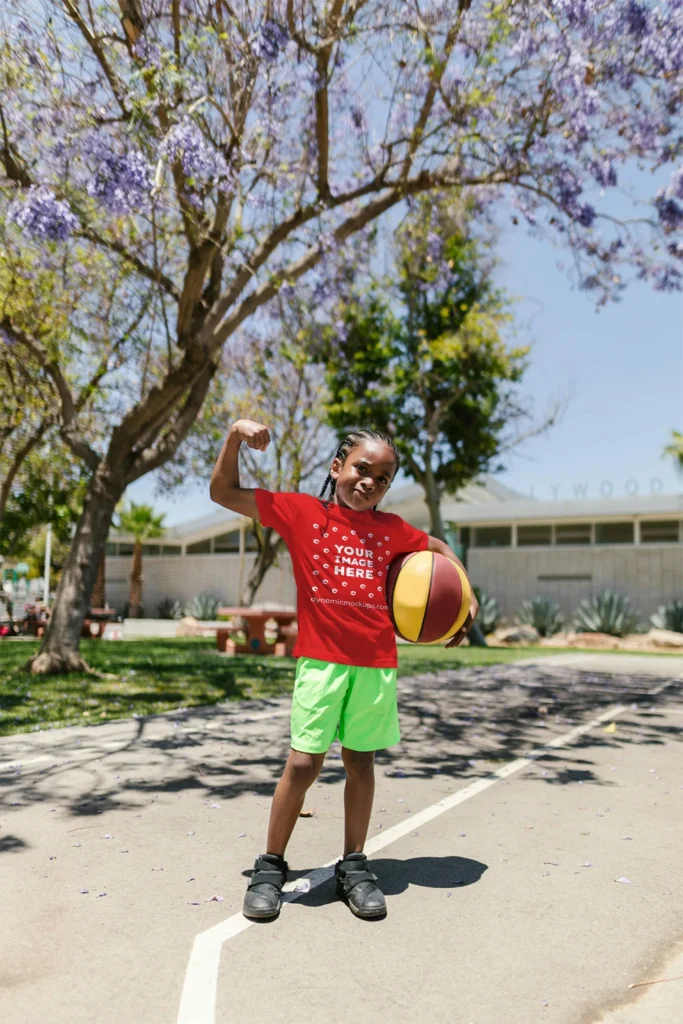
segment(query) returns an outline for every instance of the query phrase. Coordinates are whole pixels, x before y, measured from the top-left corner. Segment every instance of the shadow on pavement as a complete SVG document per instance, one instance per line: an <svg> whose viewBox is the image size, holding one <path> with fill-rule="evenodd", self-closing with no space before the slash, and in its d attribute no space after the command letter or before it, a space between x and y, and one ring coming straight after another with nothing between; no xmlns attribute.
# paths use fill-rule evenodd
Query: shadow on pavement
<svg viewBox="0 0 683 1024"><path fill-rule="evenodd" d="M399 679L399 700L403 738L399 746L377 753L377 772L400 778L475 780L491 773L502 764L523 755L618 703L634 709L638 716L622 713L615 730L596 729L575 741L566 753L549 750L536 761L539 780L552 785L609 785L595 775L591 759L581 756L584 749L602 747L617 751L626 744L663 745L682 733L658 708L665 702L668 708L683 706L682 683L677 678L659 697L648 693L659 681L651 676L588 672L565 666L544 665L542 661L535 664L507 664L445 670ZM289 749L288 722L282 701L267 700L243 705L244 725L235 725L235 708L192 709L135 722L135 732L114 749L96 749L98 728L66 735L57 733L49 754L56 761L37 771L24 771L13 766L0 775L0 809L47 802L81 818L111 809L136 811L159 796L193 789L203 792L207 801L229 801L249 791L263 798L271 796L282 770ZM329 753L318 781L324 786L337 783L346 776L336 747ZM274 712L274 720L264 718L263 710ZM64 787L64 773L70 773L68 787ZM259 720L248 718L258 710ZM107 767L113 757L117 767Z"/></svg>
<svg viewBox="0 0 683 1024"><path fill-rule="evenodd" d="M452 890L473 884L480 880L488 866L478 861L458 856L437 857L426 856L400 860L392 858L370 858L371 868L378 877L378 883L385 895L392 896L402 894L412 885L448 890ZM338 901L334 876L307 893L302 893L293 904L311 908L319 907ZM311 868L305 872L290 872L292 878L310 873Z"/></svg>

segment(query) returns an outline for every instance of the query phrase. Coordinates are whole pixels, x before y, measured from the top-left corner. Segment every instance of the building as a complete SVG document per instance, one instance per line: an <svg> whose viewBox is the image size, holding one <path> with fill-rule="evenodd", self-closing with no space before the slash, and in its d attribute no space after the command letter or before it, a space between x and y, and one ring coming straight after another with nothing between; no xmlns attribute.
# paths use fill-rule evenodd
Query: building
<svg viewBox="0 0 683 1024"><path fill-rule="evenodd" d="M683 597L683 494L543 502L529 499L485 476L442 504L443 521L448 524L449 540L466 563L473 582L497 599L503 615L513 618L523 599L543 594L555 599L567 616L573 612L582 598L608 588L627 594L645 621L661 602ZM246 519L219 507L214 513L168 529L162 541L143 545L144 601L147 616L155 617L157 604L164 598L186 602L201 592L210 592L227 604L236 604L256 555ZM133 547L130 537L111 535L107 550L107 598L114 607L123 608L128 596L128 578ZM270 570L257 595L256 602L289 606L295 604L296 592L289 555L282 555L279 566ZM409 484L391 492L381 507L399 514L418 528L429 530L429 515L420 486Z"/></svg>

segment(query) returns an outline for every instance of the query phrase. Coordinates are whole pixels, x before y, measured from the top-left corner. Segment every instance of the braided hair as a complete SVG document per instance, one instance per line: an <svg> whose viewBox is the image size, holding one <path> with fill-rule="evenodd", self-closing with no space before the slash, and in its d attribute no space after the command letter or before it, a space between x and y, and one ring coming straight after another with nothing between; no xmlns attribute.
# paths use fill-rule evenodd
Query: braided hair
<svg viewBox="0 0 683 1024"><path fill-rule="evenodd" d="M393 440L386 434L370 428L361 428L351 432L341 441L334 457L344 464L350 452L365 440L379 441L391 448L395 458L397 473L400 466L400 454ZM324 500L329 487L330 498L334 497L336 482L329 471L319 495L320 500Z"/></svg>

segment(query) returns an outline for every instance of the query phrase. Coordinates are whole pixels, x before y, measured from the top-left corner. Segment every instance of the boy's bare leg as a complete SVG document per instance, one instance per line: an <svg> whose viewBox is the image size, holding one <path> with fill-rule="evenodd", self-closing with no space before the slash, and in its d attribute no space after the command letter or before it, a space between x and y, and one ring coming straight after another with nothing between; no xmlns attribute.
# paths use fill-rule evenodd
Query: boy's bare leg
<svg viewBox="0 0 683 1024"><path fill-rule="evenodd" d="M345 821L344 858L350 853L363 851L369 826L375 790L374 765L374 751L356 751L342 747L342 758L347 774L344 795Z"/></svg>
<svg viewBox="0 0 683 1024"><path fill-rule="evenodd" d="M317 777L324 761L325 754L309 754L291 749L283 774L275 790L270 814L266 852L284 857L284 853L303 805L306 793Z"/></svg>

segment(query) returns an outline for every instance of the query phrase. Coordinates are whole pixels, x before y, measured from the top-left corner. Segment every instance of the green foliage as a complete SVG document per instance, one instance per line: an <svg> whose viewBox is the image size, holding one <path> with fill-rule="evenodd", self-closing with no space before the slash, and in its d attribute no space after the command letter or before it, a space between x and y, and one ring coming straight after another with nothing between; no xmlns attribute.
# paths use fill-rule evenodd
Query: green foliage
<svg viewBox="0 0 683 1024"><path fill-rule="evenodd" d="M552 636L561 630L564 620L557 603L549 597L540 596L527 600L522 603L519 615L519 622L533 626L541 636Z"/></svg>
<svg viewBox="0 0 683 1024"><path fill-rule="evenodd" d="M53 539L65 545L69 543L73 528L80 516L88 481L77 464L57 443L49 453L37 452L30 456L23 468L20 486L11 492L4 513L0 520L0 553L6 556L21 558L28 556L38 531L48 522L52 523Z"/></svg>
<svg viewBox="0 0 683 1024"><path fill-rule="evenodd" d="M201 621L215 621L218 611L223 601L207 592L202 592L185 605L184 614Z"/></svg>
<svg viewBox="0 0 683 1024"><path fill-rule="evenodd" d="M656 613L651 616L650 621L657 628L683 633L683 601L675 599L659 607Z"/></svg>
<svg viewBox="0 0 683 1024"><path fill-rule="evenodd" d="M484 635L488 634L494 631L500 619L500 610L495 598L489 595L478 587L473 588L479 604L479 612L476 621Z"/></svg>
<svg viewBox="0 0 683 1024"><path fill-rule="evenodd" d="M472 213L451 195L440 202L420 201L396 234L394 279L373 284L365 294L353 297L342 311L347 334L343 346L338 343L336 331L329 330L322 345L331 397L328 407L329 422L341 433L353 425L368 425L390 434L404 456L405 471L429 491L433 483L439 496L446 490L453 492L493 464L504 444L506 429L513 420L525 414L513 395L526 367L527 348L508 347L501 332L510 322L507 299L493 287L490 242L476 235Z"/></svg>
<svg viewBox="0 0 683 1024"><path fill-rule="evenodd" d="M138 504L131 501L127 507L123 506L117 510L118 516L117 529L122 533L130 535L137 541L141 542L163 536L165 531L163 525L164 515L155 515L153 507L145 504Z"/></svg>
<svg viewBox="0 0 683 1024"><path fill-rule="evenodd" d="M578 631L587 632L603 633L614 636L620 637L632 632L637 628L637 616L632 608L628 597L609 590L607 590L581 601L574 615L574 626Z"/></svg>
<svg viewBox="0 0 683 1024"><path fill-rule="evenodd" d="M157 607L158 617L163 619L180 620L183 616L183 607L181 602L167 597L158 603Z"/></svg>
<svg viewBox="0 0 683 1024"><path fill-rule="evenodd" d="M664 450L663 455L673 459L678 469L683 471L683 433L678 431L673 430L671 433L671 442Z"/></svg>

